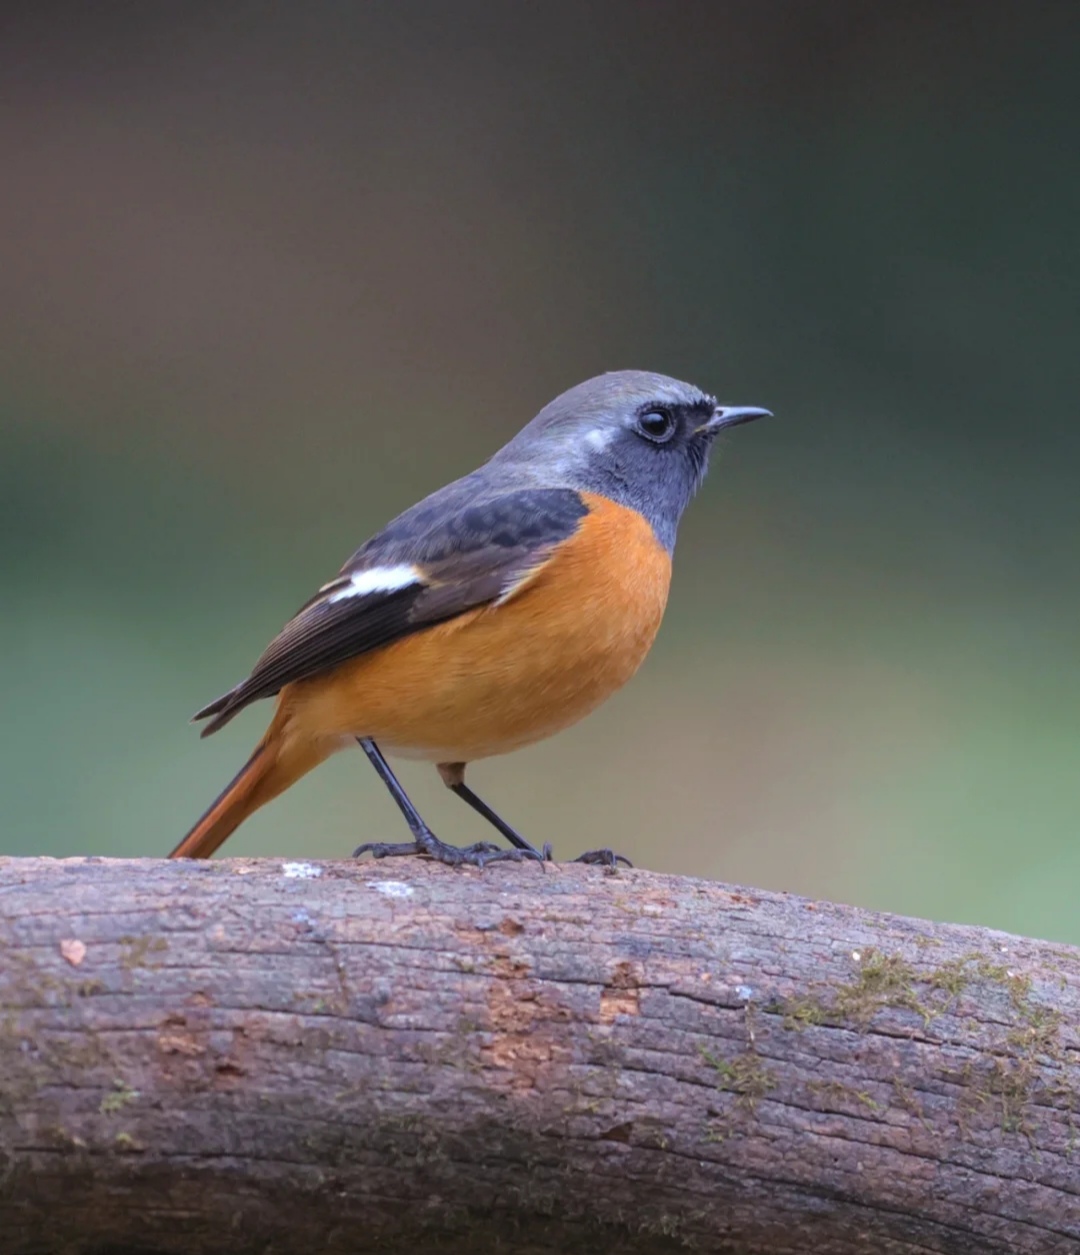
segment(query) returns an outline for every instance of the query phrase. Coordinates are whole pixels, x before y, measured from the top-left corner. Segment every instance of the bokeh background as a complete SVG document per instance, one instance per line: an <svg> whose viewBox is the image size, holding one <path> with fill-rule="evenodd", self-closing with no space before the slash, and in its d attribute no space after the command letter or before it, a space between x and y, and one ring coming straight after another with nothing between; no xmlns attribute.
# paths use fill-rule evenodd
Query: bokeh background
<svg viewBox="0 0 1080 1255"><path fill-rule="evenodd" d="M526 3L5 5L0 20L0 648L2 852L148 855L167 851L246 756L270 712L264 705L202 743L187 716L241 677L281 622L386 518L488 455L554 394L592 373L631 365L688 377L729 402L770 406L777 418L733 433L681 532L672 602L661 638L637 681L588 722L548 744L474 767L469 780L537 842L552 839L561 854L612 842L641 864L1080 942L1080 579L1080 421L1080 5L973 3ZM229 853L332 856L403 831L388 797L358 753L338 756L252 820L229 844ZM427 767L405 764L402 776L441 836L462 841L488 835Z"/></svg>

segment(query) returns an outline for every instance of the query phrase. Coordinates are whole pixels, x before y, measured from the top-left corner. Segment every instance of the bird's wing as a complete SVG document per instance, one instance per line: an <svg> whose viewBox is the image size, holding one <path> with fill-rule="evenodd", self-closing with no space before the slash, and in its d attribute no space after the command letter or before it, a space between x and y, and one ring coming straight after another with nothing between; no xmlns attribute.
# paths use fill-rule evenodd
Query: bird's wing
<svg viewBox="0 0 1080 1255"><path fill-rule="evenodd" d="M509 597L551 554L558 545L576 532L589 508L573 489L527 489L472 502L459 491L440 503L438 494L405 513L356 552L334 580L323 586L294 616L264 651L247 679L194 715L195 720L209 719L201 735L211 735L249 703L274 694L289 683L323 672L342 662L481 605Z"/></svg>

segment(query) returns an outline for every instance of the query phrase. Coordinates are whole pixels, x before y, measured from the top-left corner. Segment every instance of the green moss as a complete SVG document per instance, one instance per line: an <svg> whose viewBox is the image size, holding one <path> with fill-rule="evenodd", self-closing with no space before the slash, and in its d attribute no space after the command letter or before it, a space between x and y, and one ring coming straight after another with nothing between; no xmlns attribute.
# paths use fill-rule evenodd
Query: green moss
<svg viewBox="0 0 1080 1255"><path fill-rule="evenodd" d="M945 963L932 970L924 979L934 989L943 991L950 997L957 997L971 984L979 981L998 984L1005 989L1016 1012L1024 1013L1030 1000L1031 980L1029 976L1012 972L1006 964L991 960L981 952L971 951Z"/></svg>
<svg viewBox="0 0 1080 1255"><path fill-rule="evenodd" d="M82 1138L73 1134L60 1124L47 1127L43 1131L46 1137L59 1148L66 1151L85 1149L87 1144Z"/></svg>
<svg viewBox="0 0 1080 1255"><path fill-rule="evenodd" d="M99 1108L100 1112L105 1115L112 1115L119 1112L140 1096L139 1091L132 1089L121 1079L115 1079L114 1088L102 1098Z"/></svg>
<svg viewBox="0 0 1080 1255"><path fill-rule="evenodd" d="M956 998L970 982L971 976L967 968L967 959L962 958L951 960L932 971L927 978L927 982L932 989L942 991L950 998Z"/></svg>
<svg viewBox="0 0 1080 1255"><path fill-rule="evenodd" d="M879 1011L889 1008L909 1010L919 1015L927 1027L948 1008L974 982L987 981L999 984L1004 988L1015 1011L1027 1018L1030 1008L1031 978L1019 974L975 951L948 961L926 973L921 973L901 955L891 955L871 949L867 951L853 980L837 989L828 1001L821 998L803 997L774 1002L764 1008L766 1013L782 1015L785 1029L801 1029L832 1021L852 1021L864 1027Z"/></svg>
<svg viewBox="0 0 1080 1255"><path fill-rule="evenodd" d="M765 1067L756 1053L748 1051L733 1060L720 1059L703 1047L699 1047L699 1053L703 1061L717 1073L717 1089L737 1094L752 1111L757 1101L777 1086L774 1075Z"/></svg>
<svg viewBox="0 0 1080 1255"><path fill-rule="evenodd" d="M920 978L913 966L898 955L886 955L872 949L861 963L855 979L837 991L832 1011L841 1017L865 1026L879 1010L887 1008L906 1009L918 1014L927 1025L933 1020L935 1012L915 995L915 986Z"/></svg>
<svg viewBox="0 0 1080 1255"><path fill-rule="evenodd" d="M838 1105L845 1103L860 1105L873 1114L878 1112L883 1108L865 1091L860 1091L834 1080L828 1081L812 1081L807 1084L808 1091L817 1098Z"/></svg>
<svg viewBox="0 0 1080 1255"><path fill-rule="evenodd" d="M808 1027L819 1025L825 1020L826 1009L821 1003L808 999L804 1000L791 1000L775 1008L769 1006L768 1011L778 1010L783 1017L783 1026L785 1030L800 1031Z"/></svg>
<svg viewBox="0 0 1080 1255"><path fill-rule="evenodd" d="M783 1016L783 1028L800 1030L819 1025L868 1026L876 1014L889 1008L911 1011L921 1017L925 1030L939 1017L952 1011L963 994L977 986L996 986L1007 998L1006 1027L997 1040L987 1046L981 1060L945 1077L963 1087L956 1114L962 1137L967 1135L967 1125L975 1112L991 1111L1002 1132L1033 1136L1036 1091L1049 1096L1058 1112L1064 1108L1069 1130L1069 1153L1075 1143L1073 1111L1080 1105L1080 1093L1065 1080L1050 1086L1044 1073L1047 1063L1064 1065L1061 1013L1032 999L1032 977L1014 971L997 957L973 950L921 973L902 956L867 950L853 979L834 992L773 1002L764 1008L766 1014ZM893 1081L895 1103L929 1127L921 1105L912 1091ZM974 1038L983 1038L992 1025L972 1020L965 1026ZM841 1090L826 1081L819 1091L839 1098Z"/></svg>
<svg viewBox="0 0 1080 1255"><path fill-rule="evenodd" d="M157 968L160 964L149 962L150 956L167 950L168 944L163 937L147 936L133 936L127 935L119 938L119 944L121 948L120 965L128 971L143 967Z"/></svg>
<svg viewBox="0 0 1080 1255"><path fill-rule="evenodd" d="M1018 1132L1028 1135L1033 1131L1028 1119L1028 1107L1033 1091L1033 1069L1027 1059L1005 1059L995 1058L990 1065L987 1088L989 1093L999 1104L1000 1116L1000 1126L1003 1132Z"/></svg>
<svg viewBox="0 0 1080 1255"><path fill-rule="evenodd" d="M939 986L959 994L966 985L980 982L998 985L1006 991L1014 1021L997 1047L1002 1051L977 1068L969 1062L961 1072L950 1077L965 1089L957 1111L962 1134L972 1116L981 1109L991 1109L1002 1132L1021 1134L1031 1140L1036 1132L1032 1102L1043 1080L1043 1062L1064 1063L1061 1035L1062 1013L1033 1001L1031 977L1014 972L1004 964L973 951L932 974ZM1073 1112L1077 1097L1075 1087L1061 1080L1053 1088L1043 1087L1052 1097L1065 1104L1070 1132L1070 1152L1073 1141Z"/></svg>
<svg viewBox="0 0 1080 1255"><path fill-rule="evenodd" d="M934 1132L932 1126L927 1118L923 1107L914 1090L904 1085L897 1076L892 1081L892 1089L897 1106L906 1111L917 1119L928 1133Z"/></svg>

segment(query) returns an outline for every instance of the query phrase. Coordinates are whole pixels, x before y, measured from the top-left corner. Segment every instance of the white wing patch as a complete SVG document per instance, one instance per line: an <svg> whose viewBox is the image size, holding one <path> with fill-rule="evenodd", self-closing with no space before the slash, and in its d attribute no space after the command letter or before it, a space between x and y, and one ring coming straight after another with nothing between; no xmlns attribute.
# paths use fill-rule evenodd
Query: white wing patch
<svg viewBox="0 0 1080 1255"><path fill-rule="evenodd" d="M327 600L332 604L349 598L366 596L379 592L393 592L423 581L420 573L413 565L400 565L370 568L352 573L345 584L331 593Z"/></svg>

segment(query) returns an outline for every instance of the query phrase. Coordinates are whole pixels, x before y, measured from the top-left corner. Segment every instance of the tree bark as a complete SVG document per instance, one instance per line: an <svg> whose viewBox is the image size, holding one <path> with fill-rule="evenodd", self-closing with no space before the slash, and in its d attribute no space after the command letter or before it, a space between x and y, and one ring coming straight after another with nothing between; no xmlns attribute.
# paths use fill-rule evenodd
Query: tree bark
<svg viewBox="0 0 1080 1255"><path fill-rule="evenodd" d="M14 1252L339 1253L737 1252L776 1255L1046 1255L1080 1251L1080 950L975 928L946 926L696 880L574 866L497 865L476 873L406 859L381 864L0 859L0 1250Z"/></svg>

